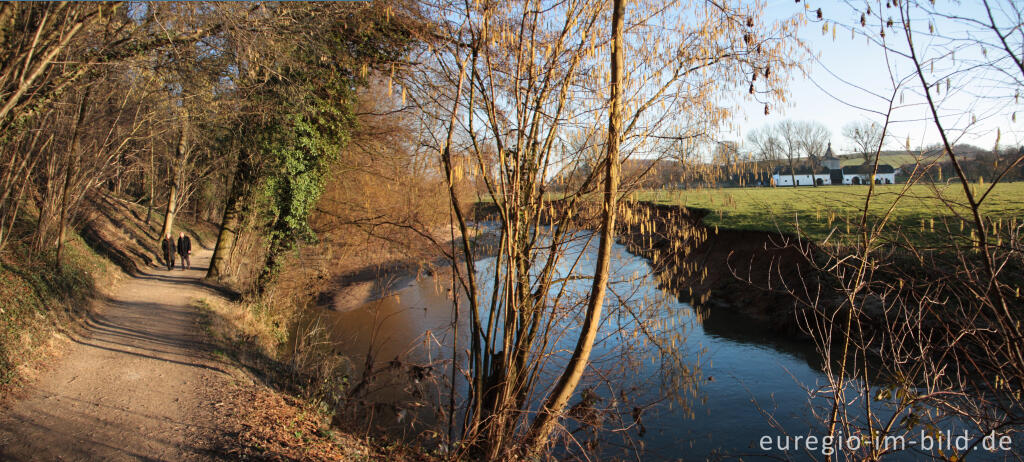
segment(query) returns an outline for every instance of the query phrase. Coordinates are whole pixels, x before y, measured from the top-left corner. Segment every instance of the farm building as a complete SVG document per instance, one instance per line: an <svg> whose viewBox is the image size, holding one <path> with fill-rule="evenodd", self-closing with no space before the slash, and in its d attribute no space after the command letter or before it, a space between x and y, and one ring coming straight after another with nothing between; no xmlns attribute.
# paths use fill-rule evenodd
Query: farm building
<svg viewBox="0 0 1024 462"><path fill-rule="evenodd" d="M799 186L845 184L868 184L874 172L875 182L879 184L894 184L896 170L889 164L878 164L876 173L874 164L869 164L841 167L840 161L833 153L829 144L820 166L800 166L793 169L786 167L777 167L773 173L772 180L775 186Z"/></svg>
<svg viewBox="0 0 1024 462"><path fill-rule="evenodd" d="M839 158L835 157L831 149L831 145L829 142L825 155L822 160L822 166L831 170L841 170L841 161Z"/></svg>
<svg viewBox="0 0 1024 462"><path fill-rule="evenodd" d="M778 167L773 174L773 181L776 186L795 186L826 185L832 184L831 173L829 169L822 166L813 167L807 166L801 166L791 170L789 167Z"/></svg>
<svg viewBox="0 0 1024 462"><path fill-rule="evenodd" d="M861 165L842 167L843 184L867 184L870 180L872 174L875 169L873 164L861 164ZM875 173L875 177L876 183L883 184L891 184L895 183L895 170L891 165L885 164L879 164Z"/></svg>

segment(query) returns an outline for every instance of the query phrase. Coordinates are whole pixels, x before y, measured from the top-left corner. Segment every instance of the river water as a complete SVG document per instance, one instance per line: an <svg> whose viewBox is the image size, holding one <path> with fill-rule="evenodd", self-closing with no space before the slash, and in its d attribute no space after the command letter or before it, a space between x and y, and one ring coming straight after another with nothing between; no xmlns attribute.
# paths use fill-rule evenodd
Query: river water
<svg viewBox="0 0 1024 462"><path fill-rule="evenodd" d="M607 442L598 451L602 459L685 460L761 456L786 457L776 447L764 452L760 446L762 438L784 435L820 435L824 433L809 404L808 391L827 383L820 369L821 360L808 341L774 335L754 321L727 309L700 313L657 286L649 261L614 245L612 291L627 302L657 306L664 321L662 327L678 331L676 348L691 385L674 400L665 398L665 361L643 356L629 366L618 367L620 342L632 342L620 330L631 325L616 322L615 297L606 300L606 320L594 352L592 369L603 374L592 373L580 388L592 387L604 404L615 403L621 407L644 407L638 426L628 415L624 420L627 431L601 433L601 440ZM452 301L449 296L450 279L425 278L408 281L391 295L346 312L332 312L327 316L340 352L352 358L354 364L363 364L371 350L378 369L395 359L423 364L451 356ZM392 408L392 412L380 411L380 420L391 420L391 428L407 432L418 432L406 411ZM582 252L581 267L591 267L598 246L594 243L573 245L564 261L571 262L576 253ZM410 388L380 382L376 399L400 399ZM556 346L570 351L576 338L572 329L578 321L567 321ZM478 271L487 275L494 259L479 260ZM582 295L586 293L590 280L573 283ZM808 453L790 453L794 459L809 459ZM586 439L587 432L575 427L577 438ZM564 455L582 453L569 445ZM447 404L445 397L439 395L435 400ZM490 299L488 286L481 289ZM631 401L627 406L616 397Z"/></svg>

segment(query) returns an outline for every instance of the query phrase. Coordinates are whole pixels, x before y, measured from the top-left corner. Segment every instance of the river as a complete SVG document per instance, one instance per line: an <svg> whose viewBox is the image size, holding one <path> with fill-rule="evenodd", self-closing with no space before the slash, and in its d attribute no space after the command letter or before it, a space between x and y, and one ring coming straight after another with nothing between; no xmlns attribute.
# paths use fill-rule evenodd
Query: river
<svg viewBox="0 0 1024 462"><path fill-rule="evenodd" d="M616 395L635 403L659 403L644 410L639 425L631 425L628 431L602 434L601 458L657 460L728 458L740 456L785 456L774 445L779 435L820 435L824 433L809 404L808 391L827 383L820 369L821 359L807 340L775 336L751 320L730 310L698 312L675 296L658 288L648 260L629 253L623 245L614 245L612 289L630 302L658 306L667 327L678 332L678 350L690 382L679 400L664 400L664 361L644 359L628 366L617 367L619 342L630 341L615 329L622 327L612 319L605 322L594 352L592 369L604 371L607 382L618 387L616 392L605 391L593 377L581 387L593 386L606 403L617 402ZM355 364L363 364L371 345L378 370L397 357L406 362L424 363L450 357L451 343L452 303L448 295L451 280L426 277L407 281L391 295L345 312L330 312L327 318L340 352L352 358ZM390 412L380 411L379 418L402 433L419 432L406 411L395 408ZM386 380L376 384L375 399L400 400L410 391L399 380L388 385ZM575 252L584 252L582 266L587 267L596 253L596 242L572 245L565 261L571 261ZM570 322L569 333L560 339L558 346L570 350L575 341ZM494 258L479 260L478 272L487 274ZM760 447L764 436L773 438L769 452ZM577 287L583 295L590 281L579 281ZM808 453L789 454L799 460L809 458ZM609 309L605 318L616 318L614 307ZM639 454L630 446L642 445L643 449ZM570 446L564 454L575 453ZM490 294L486 285L481 292ZM811 454L822 458L821 451ZM614 304L614 296L605 305ZM437 401L448 402L439 395Z"/></svg>

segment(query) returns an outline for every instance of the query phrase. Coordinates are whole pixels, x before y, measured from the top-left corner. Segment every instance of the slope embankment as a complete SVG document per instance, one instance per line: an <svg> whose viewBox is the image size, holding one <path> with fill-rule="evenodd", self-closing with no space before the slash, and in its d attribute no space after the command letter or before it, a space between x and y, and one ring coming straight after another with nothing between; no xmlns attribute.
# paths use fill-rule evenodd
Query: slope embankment
<svg viewBox="0 0 1024 462"><path fill-rule="evenodd" d="M649 258L661 285L676 295L681 301L712 310L731 310L748 316L774 332L794 334L799 332L797 298L817 291L817 276L809 263L814 251L813 246L785 234L759 231L720 229L706 226L702 222L707 210L640 202L626 202L623 207L616 236L631 252Z"/></svg>
<svg viewBox="0 0 1024 462"><path fill-rule="evenodd" d="M0 341L5 382L0 383L0 460L152 460L156 461L209 460L419 460L418 453L400 446L381 445L331 425L331 416L295 392L283 392L277 371L286 369L276 357L264 357L267 371L239 361L240 351L255 341L273 345L281 340L242 330L240 320L264 326L252 303L238 299L238 294L203 280L209 262L212 225L200 223L180 223L193 240L192 268L166 270L155 253L161 217L137 205L107 196L92 198L80 233L70 235L67 257L59 267L47 259L18 262L19 249L3 255L0 314L7 323Z"/></svg>

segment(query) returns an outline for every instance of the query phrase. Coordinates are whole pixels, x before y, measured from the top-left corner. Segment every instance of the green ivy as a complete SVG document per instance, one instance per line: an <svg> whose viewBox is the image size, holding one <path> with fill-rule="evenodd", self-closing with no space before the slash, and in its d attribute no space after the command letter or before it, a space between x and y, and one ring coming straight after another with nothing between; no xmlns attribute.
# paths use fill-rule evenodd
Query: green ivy
<svg viewBox="0 0 1024 462"><path fill-rule="evenodd" d="M265 283L267 278L277 273L280 255L295 248L299 242L315 239L315 235L309 224L308 219L323 191L326 177L349 139L354 122L351 109L348 79L340 79L333 85L312 89L297 103L290 104L289 111L278 118L275 124L265 127L260 135L259 146L262 158L268 161L267 172L257 192L264 207L270 247L263 278Z"/></svg>
<svg viewBox="0 0 1024 462"><path fill-rule="evenodd" d="M404 54L412 44L412 37L404 27L389 20L371 7L352 7L349 14L340 16L333 26L325 28L321 34L296 41L282 67L251 96L257 107L264 109L259 117L250 117L236 133L248 134L243 141L253 152L257 165L250 165L256 173L253 183L260 227L269 243L268 253L258 285L261 290L278 272L282 255L296 248L299 243L316 238L308 220L324 189L327 176L337 162L357 125L353 111L358 89L367 83L357 70L369 65L392 62ZM302 11L297 18L301 23L301 14L307 14L313 20L319 7L303 4L281 8L297 8Z"/></svg>

